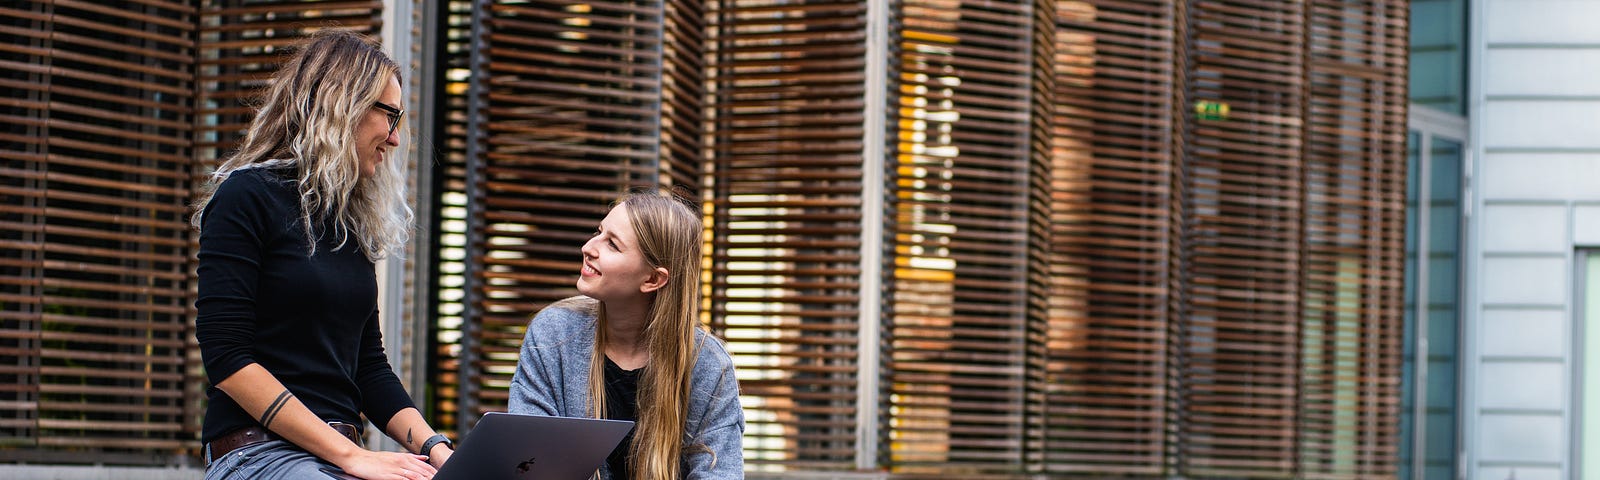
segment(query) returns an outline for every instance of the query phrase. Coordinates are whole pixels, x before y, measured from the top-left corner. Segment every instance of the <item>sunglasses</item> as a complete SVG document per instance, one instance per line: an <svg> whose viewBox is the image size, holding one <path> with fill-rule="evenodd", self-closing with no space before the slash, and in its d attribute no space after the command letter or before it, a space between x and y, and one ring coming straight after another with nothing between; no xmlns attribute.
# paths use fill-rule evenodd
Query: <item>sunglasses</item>
<svg viewBox="0 0 1600 480"><path fill-rule="evenodd" d="M396 129L402 116L404 115L405 111L381 102L375 102L374 107L383 111L387 118L389 126L388 134L392 135Z"/></svg>

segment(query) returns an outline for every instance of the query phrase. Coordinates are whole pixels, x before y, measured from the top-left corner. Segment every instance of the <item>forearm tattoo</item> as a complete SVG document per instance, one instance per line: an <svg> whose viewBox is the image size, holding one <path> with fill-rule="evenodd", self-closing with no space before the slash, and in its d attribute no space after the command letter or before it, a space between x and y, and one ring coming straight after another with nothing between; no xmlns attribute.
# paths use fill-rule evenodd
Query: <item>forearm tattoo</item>
<svg viewBox="0 0 1600 480"><path fill-rule="evenodd" d="M290 391L284 390L268 407L261 416L261 425L270 429L270 425L277 415L293 395Z"/></svg>
<svg viewBox="0 0 1600 480"><path fill-rule="evenodd" d="M413 438L412 428L408 428L406 435L406 444L408 448L411 446L415 445Z"/></svg>

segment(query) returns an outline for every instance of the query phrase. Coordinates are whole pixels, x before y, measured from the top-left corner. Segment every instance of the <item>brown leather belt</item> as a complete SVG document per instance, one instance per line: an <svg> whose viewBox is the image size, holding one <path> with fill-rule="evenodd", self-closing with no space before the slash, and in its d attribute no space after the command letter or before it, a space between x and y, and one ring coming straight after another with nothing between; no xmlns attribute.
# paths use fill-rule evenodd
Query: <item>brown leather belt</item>
<svg viewBox="0 0 1600 480"><path fill-rule="evenodd" d="M252 426L234 430L221 436L206 444L206 454L205 463L207 467L228 453L240 448L268 441L281 439L282 438L259 426ZM361 444L361 431L356 425L340 422L327 422L330 427L355 443Z"/></svg>

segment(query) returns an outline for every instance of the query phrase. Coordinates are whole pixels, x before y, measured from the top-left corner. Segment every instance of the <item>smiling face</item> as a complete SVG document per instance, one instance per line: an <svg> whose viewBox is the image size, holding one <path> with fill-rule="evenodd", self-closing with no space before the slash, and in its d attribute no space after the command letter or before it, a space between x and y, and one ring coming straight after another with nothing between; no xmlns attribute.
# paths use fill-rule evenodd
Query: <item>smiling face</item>
<svg viewBox="0 0 1600 480"><path fill-rule="evenodd" d="M652 293L664 284L665 270L653 267L649 264L639 246L636 235L626 211L626 203L612 209L602 221L594 237L588 240L582 248L583 266L576 286L580 293L603 302L648 302Z"/></svg>
<svg viewBox="0 0 1600 480"><path fill-rule="evenodd" d="M356 136L360 174L364 178L374 175L380 163L387 158L392 148L399 145L399 129L390 132L389 114L380 108L373 107L366 110L357 128ZM392 107L399 108L402 104L401 89L398 78L391 77L378 101Z"/></svg>

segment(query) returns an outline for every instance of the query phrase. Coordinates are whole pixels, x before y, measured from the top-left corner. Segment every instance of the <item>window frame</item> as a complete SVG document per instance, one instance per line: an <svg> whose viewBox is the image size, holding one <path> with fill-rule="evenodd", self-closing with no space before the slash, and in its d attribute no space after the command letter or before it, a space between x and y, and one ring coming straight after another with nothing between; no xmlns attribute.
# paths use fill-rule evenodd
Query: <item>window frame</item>
<svg viewBox="0 0 1600 480"><path fill-rule="evenodd" d="M1441 138L1456 142L1462 147L1460 177L1458 181L1461 214L1457 230L1456 289L1458 324L1456 335L1458 348L1455 368L1452 374L1456 376L1455 402L1456 408L1453 450L1456 458L1455 477L1460 478L1466 425L1462 413L1468 401L1464 394L1466 376L1460 348L1467 343L1466 289L1464 279L1470 245L1467 236L1471 205L1468 194L1469 168L1473 163L1467 119L1463 116L1418 104L1411 104L1408 117L1408 134L1417 133L1418 169L1424 172L1432 172L1434 139ZM1413 419L1410 437L1400 441L1411 444L1412 455L1409 463L1400 465L1402 469L1409 469L1413 480L1427 479L1427 441L1428 359L1430 352L1428 342L1429 303L1424 295L1430 291L1428 258L1423 250L1430 243L1428 219L1429 207L1424 199L1432 197L1430 177L1419 179L1417 215L1418 257L1406 268L1415 268L1417 279L1414 318L1416 322L1415 349L1412 360L1415 370L1414 377L1413 404L1409 413Z"/></svg>

